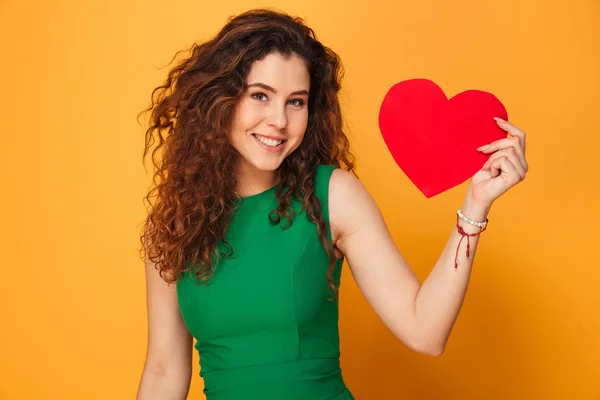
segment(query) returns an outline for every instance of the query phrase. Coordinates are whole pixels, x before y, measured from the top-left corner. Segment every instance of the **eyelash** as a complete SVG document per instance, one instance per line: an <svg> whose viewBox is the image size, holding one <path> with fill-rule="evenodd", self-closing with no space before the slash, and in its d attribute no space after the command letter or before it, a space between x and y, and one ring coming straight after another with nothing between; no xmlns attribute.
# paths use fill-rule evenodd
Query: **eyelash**
<svg viewBox="0 0 600 400"><path fill-rule="evenodd" d="M259 100L256 96L263 96L267 97L266 93L258 92L251 95L251 96L256 99ZM304 100L300 99L294 99L290 101L297 101L300 103L294 105L300 107L304 105Z"/></svg>

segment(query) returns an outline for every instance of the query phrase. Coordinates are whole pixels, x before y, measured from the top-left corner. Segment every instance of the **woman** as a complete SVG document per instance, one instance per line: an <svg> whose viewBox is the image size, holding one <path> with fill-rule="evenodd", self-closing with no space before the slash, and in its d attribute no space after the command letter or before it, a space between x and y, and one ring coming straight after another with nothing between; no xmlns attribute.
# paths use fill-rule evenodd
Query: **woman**
<svg viewBox="0 0 600 400"><path fill-rule="evenodd" d="M153 143L159 142L152 157L156 167L155 186L146 199L156 194L141 237L146 256L148 347L137 399L186 399L191 377L192 337L196 338L207 400L354 399L342 377L339 361L338 298L342 261L345 257L359 287L380 318L399 339L415 351L434 356L442 353L463 300L478 239L493 201L526 176L525 134L506 121L498 120L498 125L513 135L479 150L492 154L484 168L471 179L457 223L442 254L425 282L421 284L393 242L374 200L353 173L353 164L337 97L343 72L337 55L317 41L313 31L300 20L270 10L253 10L230 20L214 39L192 48L191 55L173 68L153 99L151 124L146 134L145 156ZM458 251L461 240L469 241L470 252Z"/></svg>

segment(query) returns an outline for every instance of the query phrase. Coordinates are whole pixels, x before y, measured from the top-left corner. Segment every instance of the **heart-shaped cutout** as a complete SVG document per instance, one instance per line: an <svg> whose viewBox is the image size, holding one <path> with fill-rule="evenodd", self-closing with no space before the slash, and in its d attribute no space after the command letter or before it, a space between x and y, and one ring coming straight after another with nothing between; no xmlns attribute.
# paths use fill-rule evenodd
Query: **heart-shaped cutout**
<svg viewBox="0 0 600 400"><path fill-rule="evenodd" d="M420 191L428 198L432 197L458 185L470 178L484 165L490 155L476 151L481 146L506 137L507 133L499 127L493 117L497 117L507 120L507 113L505 107L492 93L476 90L468 90L460 93L448 100L442 89L432 81L425 79L412 79L397 83L388 91L381 105L379 116L379 127L383 138L396 163Z"/></svg>

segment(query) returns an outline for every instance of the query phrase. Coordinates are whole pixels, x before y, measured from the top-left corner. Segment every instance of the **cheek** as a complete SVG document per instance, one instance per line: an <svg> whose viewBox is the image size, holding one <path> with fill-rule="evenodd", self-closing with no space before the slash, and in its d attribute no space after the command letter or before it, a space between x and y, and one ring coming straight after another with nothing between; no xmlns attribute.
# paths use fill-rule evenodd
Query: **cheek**
<svg viewBox="0 0 600 400"><path fill-rule="evenodd" d="M235 113L231 131L230 135L233 142L243 140L244 136L246 136L250 130L256 126L261 119L260 111L255 107L250 107L252 106L242 104Z"/></svg>
<svg viewBox="0 0 600 400"><path fill-rule="evenodd" d="M290 127L294 127L293 128L294 135L301 137L303 137L306 131L308 122L308 115L309 114L305 113L298 114L293 116L290 121Z"/></svg>
<svg viewBox="0 0 600 400"><path fill-rule="evenodd" d="M300 146L305 139L306 137L306 127L307 127L306 123L302 123L298 125L296 125L294 130L289 133L293 135L293 138L291 138L292 149L295 150Z"/></svg>
<svg viewBox="0 0 600 400"><path fill-rule="evenodd" d="M248 129L252 127L263 118L264 108L257 105L253 105L249 104L240 110L240 116L239 120L240 120L244 128Z"/></svg>

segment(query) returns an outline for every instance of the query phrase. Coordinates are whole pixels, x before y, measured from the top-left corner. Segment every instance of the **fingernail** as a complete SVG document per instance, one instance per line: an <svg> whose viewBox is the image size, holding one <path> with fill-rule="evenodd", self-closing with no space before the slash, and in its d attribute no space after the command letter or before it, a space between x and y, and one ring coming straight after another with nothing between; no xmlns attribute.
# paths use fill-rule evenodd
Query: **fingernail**
<svg viewBox="0 0 600 400"><path fill-rule="evenodd" d="M488 149L489 149L490 145L485 145L480 147L476 150L480 151L484 151Z"/></svg>
<svg viewBox="0 0 600 400"><path fill-rule="evenodd" d="M497 117L492 117L498 122L506 122L506 121L502 119Z"/></svg>

